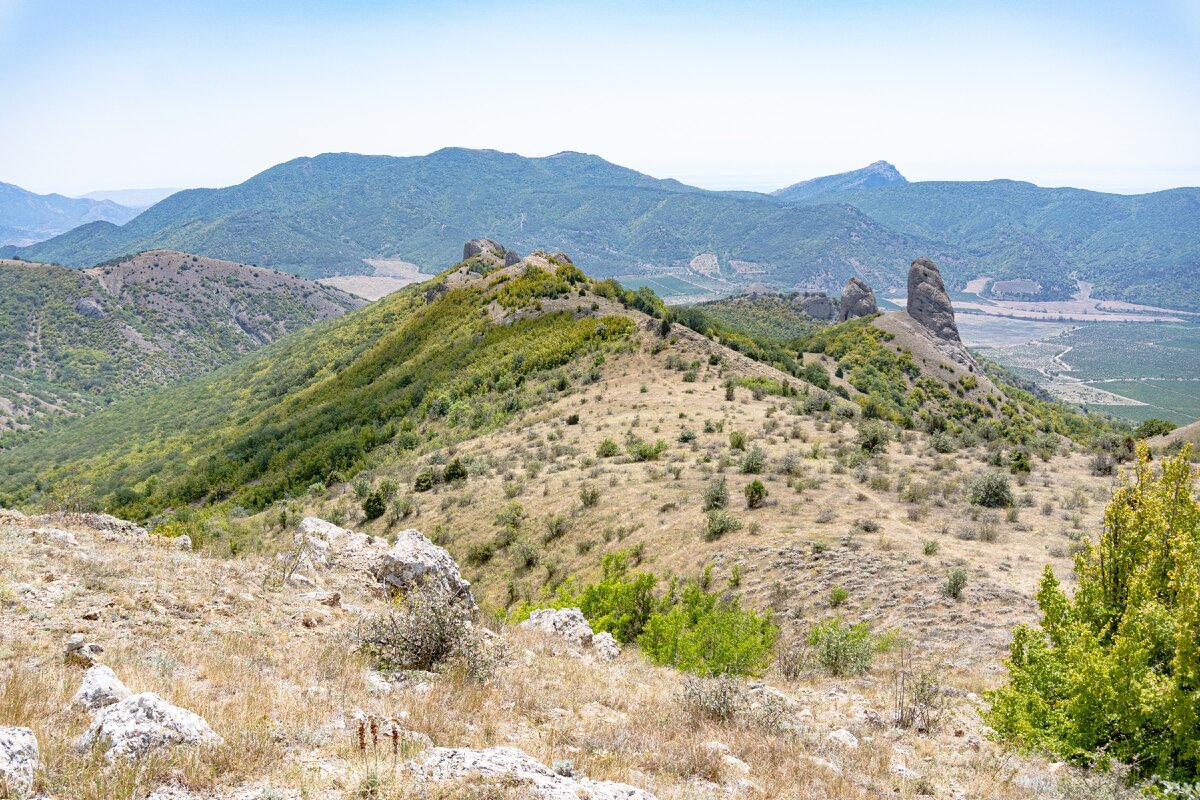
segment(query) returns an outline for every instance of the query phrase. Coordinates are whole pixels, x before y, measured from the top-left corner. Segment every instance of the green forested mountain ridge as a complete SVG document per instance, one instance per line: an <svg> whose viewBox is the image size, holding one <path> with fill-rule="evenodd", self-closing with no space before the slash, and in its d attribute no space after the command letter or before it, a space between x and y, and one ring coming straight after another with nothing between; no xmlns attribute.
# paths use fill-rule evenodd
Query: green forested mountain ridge
<svg viewBox="0 0 1200 800"><path fill-rule="evenodd" d="M91 270L77 270L18 261L0 261L0 434L23 429L44 417L90 410L125 396L184 377L192 377L230 361L298 328L361 306L365 302L339 291L283 273L169 251L153 251Z"/></svg>
<svg viewBox="0 0 1200 800"><path fill-rule="evenodd" d="M399 452L431 439L446 442L493 428L520 409L539 402L539 393L557 391L558 377L545 382L550 371L584 355L596 357L581 369L599 369L604 352L628 340L634 325L614 300L621 289L606 282L584 301L586 278L574 267L538 254L514 267L502 269L503 261L485 253L443 274L438 280L404 289L338 320L317 324L196 381L169 388L56 428L33 442L0 454L0 480L16 501L36 497L38 488L65 481L81 481L94 501L134 517L192 501L232 500L255 509L337 474L353 474L379 446ZM629 295L631 300L653 310L649 294Z"/></svg>
<svg viewBox="0 0 1200 800"><path fill-rule="evenodd" d="M106 200L71 198L56 194L38 195L11 184L0 182L0 245L23 245L47 239L84 224L100 221L121 224L136 216L137 210Z"/></svg>
<svg viewBox="0 0 1200 800"><path fill-rule="evenodd" d="M607 363L622 363L623 375L636 374L646 358L682 341L705 354L701 360L669 354L667 364L694 384L702 367L712 380L740 382L756 391L796 399L796 414L806 405L828 411L836 404L845 418L869 417L912 428L940 420L941 430L979 429L979 435L1027 448L1057 447L1057 434L1085 438L1103 430L1100 423L946 364L941 355L929 360L865 317L784 344L725 327L702 312L679 317L693 330L669 322L672 313L648 290L628 291L612 280L592 280L562 256L537 253L507 268L502 257L485 251L428 282L402 290L341 318L311 326L196 381L173 386L61 426L0 455L0 505L46 503L55 487L72 486L91 504L136 519L194 503L225 504L256 510L304 493L315 483L345 480L369 465L442 449L501 427L516 415L603 379ZM757 368L735 350L770 365Z"/></svg>
<svg viewBox="0 0 1200 800"><path fill-rule="evenodd" d="M1042 296L1063 297L1075 288L1070 273L1095 284L1094 295L1147 304L1192 309L1200 308L1200 289L1193 278L1200 267L1200 188L1181 188L1140 195L1121 195L1067 188L1045 188L1018 181L996 180L983 182L922 182L836 189L817 193L798 193L789 188L776 193L784 201L803 203L848 203L893 229L938 241L971 262L985 267L979 272L997 278L1029 278L1042 284Z"/></svg>
<svg viewBox="0 0 1200 800"><path fill-rule="evenodd" d="M902 287L912 253L924 253L939 263L953 290L979 275L1035 280L1038 298L1065 298L1076 288L1072 275L1094 283L1097 296L1200 309L1200 295L1190 276L1200 261L1200 188L1133 196L1041 187L1014 181L909 183L886 161L851 173L810 180L769 195L746 192L712 192L648 176L578 152L533 159L494 151L447 148L426 156L402 158L341 153L296 159L267 170L234 187L178 192L122 226L97 221L28 248L0 250L29 259L83 267L145 249L168 248L270 267L310 277L370 271L364 259L398 259L429 267L452 262L464 241L483 232L525 253L540 248L569 251L582 268L595 275L645 275L671 271L732 288L763 282L782 290L839 290L849 276L858 276L881 291ZM716 266L690 267L697 256Z"/></svg>
<svg viewBox="0 0 1200 800"><path fill-rule="evenodd" d="M444 149L423 157L401 158L336 153L293 160L270 169L235 187L178 192L123 226L95 223L18 252L24 258L82 267L143 249L171 248L314 276L367 271L364 259L398 258L427 267L449 263L458 256L462 242L483 232L523 252L559 248L570 253L582 268L596 275L636 274L671 267L684 269L698 253L716 254L724 277L733 281L770 280L782 286L840 287L850 274L861 274L879 285L901 285L911 252L927 252L952 272L959 263L954 254L923 238L897 234L850 207L835 205L813 207L787 206L761 194L709 192L668 180L659 180L579 152L534 159L492 151ZM729 261L747 262L765 271L744 280ZM975 268L963 264L964 276Z"/></svg>

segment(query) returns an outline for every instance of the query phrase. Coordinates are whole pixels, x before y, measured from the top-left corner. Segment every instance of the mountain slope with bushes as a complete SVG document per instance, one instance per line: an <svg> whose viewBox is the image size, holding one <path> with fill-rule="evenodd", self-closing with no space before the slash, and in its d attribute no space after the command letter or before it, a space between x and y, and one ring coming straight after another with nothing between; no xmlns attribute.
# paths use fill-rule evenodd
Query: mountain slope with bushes
<svg viewBox="0 0 1200 800"><path fill-rule="evenodd" d="M274 271L168 251L152 251L86 271L17 261L0 261L0 435L40 425L52 418L89 411L180 379L197 376L316 321L336 317L365 302L334 289Z"/></svg>

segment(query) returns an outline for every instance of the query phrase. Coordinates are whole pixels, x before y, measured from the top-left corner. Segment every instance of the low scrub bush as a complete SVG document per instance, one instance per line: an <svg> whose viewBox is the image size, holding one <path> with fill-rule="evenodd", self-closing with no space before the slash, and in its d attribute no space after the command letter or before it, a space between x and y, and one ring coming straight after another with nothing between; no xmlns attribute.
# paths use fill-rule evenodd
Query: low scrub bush
<svg viewBox="0 0 1200 800"><path fill-rule="evenodd" d="M726 479L722 477L713 481L705 490L703 497L703 510L707 512L716 509L721 509L725 508L728 502L728 492Z"/></svg>
<svg viewBox="0 0 1200 800"><path fill-rule="evenodd" d="M462 598L454 597L443 591L424 589L403 595L386 611L363 621L355 631L355 640L358 646L372 661L375 667L384 672L411 670L436 670L448 667L461 668L468 676L483 681L492 675L505 656L501 641L485 637L479 628L472 625Z"/></svg>
<svg viewBox="0 0 1200 800"><path fill-rule="evenodd" d="M742 521L720 509L707 511L705 524L704 537L706 541L713 541L728 533L738 530L742 527Z"/></svg>
<svg viewBox="0 0 1200 800"><path fill-rule="evenodd" d="M942 588L942 594L953 599L960 599L968 580L968 574L963 568L955 568L950 571Z"/></svg>
<svg viewBox="0 0 1200 800"><path fill-rule="evenodd" d="M1008 477L1004 474L999 472L990 472L974 480L969 487L968 497L970 504L990 508L1005 508L1013 506L1015 502L1014 497Z"/></svg>
<svg viewBox="0 0 1200 800"><path fill-rule="evenodd" d="M752 509L757 508L762 505L769 493L760 480L755 480L744 487L744 492L748 507Z"/></svg>
<svg viewBox="0 0 1200 800"><path fill-rule="evenodd" d="M808 634L808 642L813 651L817 664L830 675L841 676L861 674L870 669L877 647L877 639L872 633L868 623L862 622L852 625L844 622L839 616L826 622L815 625Z"/></svg>

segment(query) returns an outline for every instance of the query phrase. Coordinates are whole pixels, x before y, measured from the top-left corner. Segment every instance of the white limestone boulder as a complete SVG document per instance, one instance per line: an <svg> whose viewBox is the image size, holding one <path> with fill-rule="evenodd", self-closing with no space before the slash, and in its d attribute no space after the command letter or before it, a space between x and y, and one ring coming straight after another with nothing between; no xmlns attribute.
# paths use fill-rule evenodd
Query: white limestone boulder
<svg viewBox="0 0 1200 800"><path fill-rule="evenodd" d="M90 726L75 744L81 752L97 747L105 750L105 759L111 762L119 758L137 758L163 748L182 746L221 745L224 740L216 734L203 718L191 711L171 704L155 694L147 692L131 696L101 709Z"/></svg>
<svg viewBox="0 0 1200 800"><path fill-rule="evenodd" d="M82 684L72 699L72 706L91 712L95 712L102 708L115 704L131 696L131 692L108 666L97 665L89 668L85 674Z"/></svg>
<svg viewBox="0 0 1200 800"><path fill-rule="evenodd" d="M20 799L32 791L34 773L39 757L38 743L32 729L21 727L0 727L0 794L11 794Z"/></svg>

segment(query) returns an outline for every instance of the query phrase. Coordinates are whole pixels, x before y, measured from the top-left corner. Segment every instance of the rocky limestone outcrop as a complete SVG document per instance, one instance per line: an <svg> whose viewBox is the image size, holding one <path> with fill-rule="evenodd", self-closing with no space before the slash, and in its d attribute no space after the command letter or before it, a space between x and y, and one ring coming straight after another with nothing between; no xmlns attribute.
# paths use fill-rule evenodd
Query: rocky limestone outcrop
<svg viewBox="0 0 1200 800"><path fill-rule="evenodd" d="M569 264L573 265L573 261L567 254L560 250L556 250L549 255L549 259L565 264Z"/></svg>
<svg viewBox="0 0 1200 800"><path fill-rule="evenodd" d="M23 727L0 727L0 795L7 796L23 797L32 790L34 773L39 757L38 743L31 729Z"/></svg>
<svg viewBox="0 0 1200 800"><path fill-rule="evenodd" d="M117 703L131 696L131 692L108 666L98 665L88 669L81 685L72 700L71 706L92 712Z"/></svg>
<svg viewBox="0 0 1200 800"><path fill-rule="evenodd" d="M464 261L479 255L489 254L503 261L505 268L520 262L520 256L514 251L491 239L474 239L464 243L463 256Z"/></svg>
<svg viewBox="0 0 1200 800"><path fill-rule="evenodd" d="M460 599L474 608L474 602L469 583L463 579L456 563L445 549L434 544L415 529L400 531L394 545L375 560L370 570L372 575L384 586L405 593L415 588L432 587Z"/></svg>
<svg viewBox="0 0 1200 800"><path fill-rule="evenodd" d="M947 293L939 270L934 262L926 258L918 258L912 262L907 283L907 313L915 320L940 339L955 342L961 341L955 322L953 307Z"/></svg>
<svg viewBox="0 0 1200 800"><path fill-rule="evenodd" d="M90 726L76 743L76 749L83 752L97 747L105 750L105 759L111 763L120 758L136 758L162 748L184 746L220 745L225 740L216 734L203 718L191 711L171 704L154 693L147 692L131 696L101 709Z"/></svg>
<svg viewBox="0 0 1200 800"><path fill-rule="evenodd" d="M838 322L843 322L856 318L873 315L878 312L878 308L875 296L872 289L863 281L856 277L851 277L843 290L838 315Z"/></svg>
<svg viewBox="0 0 1200 800"><path fill-rule="evenodd" d="M463 579L459 568L447 551L431 542L418 531L411 529L398 532L395 544L389 547L386 540L342 528L320 518L308 517L301 522L296 535L296 541L301 551L302 566L315 570L337 566L369 574L382 590L406 592L418 587L434 589L461 600L464 605L473 610L475 605L469 582Z"/></svg>
<svg viewBox="0 0 1200 800"><path fill-rule="evenodd" d="M467 241L464 245L463 252L463 259L464 261L487 252L497 255L501 254L505 252L505 248L497 242L493 240L480 238Z"/></svg>
<svg viewBox="0 0 1200 800"><path fill-rule="evenodd" d="M74 310L78 313L85 317L93 319L102 319L106 317L107 313L94 298L80 298L74 305Z"/></svg>
<svg viewBox="0 0 1200 800"><path fill-rule="evenodd" d="M620 655L620 645L610 633L606 632L595 634L579 608L564 608L562 609L541 609L533 611L527 619L520 624L522 628L540 631L562 640L567 644L569 652L575 655L589 654L599 661L612 661Z"/></svg>
<svg viewBox="0 0 1200 800"><path fill-rule="evenodd" d="M814 294L797 297L793 302L796 307L814 320L831 321L837 316L838 308L833 299L824 294Z"/></svg>
<svg viewBox="0 0 1200 800"><path fill-rule="evenodd" d="M651 794L628 784L571 777L558 774L519 749L508 747L493 747L484 749L446 748L430 749L421 763L413 766L413 771L432 781L446 781L475 775L520 783L530 796L546 800L657 800Z"/></svg>

